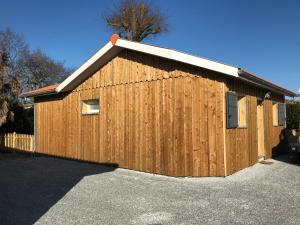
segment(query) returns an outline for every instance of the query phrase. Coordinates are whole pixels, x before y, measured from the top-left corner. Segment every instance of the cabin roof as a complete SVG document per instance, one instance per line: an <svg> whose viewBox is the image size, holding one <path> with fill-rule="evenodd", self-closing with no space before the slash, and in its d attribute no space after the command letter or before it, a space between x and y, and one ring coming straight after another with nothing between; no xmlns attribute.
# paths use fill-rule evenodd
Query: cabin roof
<svg viewBox="0 0 300 225"><path fill-rule="evenodd" d="M147 44L130 41L122 39L117 35L113 34L109 42L105 45L60 84L53 85L24 93L20 96L29 97L50 94L57 94L73 90L77 86L86 79L94 72L113 58L123 49L128 49L176 61L214 71L222 74L240 79L271 91L293 97L298 95L296 93L260 77L241 68L221 63L175 50L155 46Z"/></svg>

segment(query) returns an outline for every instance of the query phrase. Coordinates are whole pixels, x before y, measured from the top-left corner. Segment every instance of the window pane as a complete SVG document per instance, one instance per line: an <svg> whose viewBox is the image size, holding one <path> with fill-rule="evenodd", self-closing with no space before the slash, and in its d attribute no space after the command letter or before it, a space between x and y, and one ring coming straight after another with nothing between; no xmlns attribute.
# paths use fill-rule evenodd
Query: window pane
<svg viewBox="0 0 300 225"><path fill-rule="evenodd" d="M97 104L90 104L89 106L89 110L99 110L99 105Z"/></svg>

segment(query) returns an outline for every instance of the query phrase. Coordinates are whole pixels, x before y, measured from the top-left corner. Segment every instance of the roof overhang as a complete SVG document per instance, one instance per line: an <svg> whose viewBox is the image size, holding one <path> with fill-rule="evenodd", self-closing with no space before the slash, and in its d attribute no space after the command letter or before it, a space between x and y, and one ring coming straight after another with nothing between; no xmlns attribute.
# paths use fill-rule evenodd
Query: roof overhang
<svg viewBox="0 0 300 225"><path fill-rule="evenodd" d="M294 96L298 95L292 91L286 89L239 68L192 55L184 53L174 50L150 45L121 39L115 34L111 36L110 41L74 72L52 91L44 94L55 94L70 91L77 87L82 82L94 73L119 53L123 49L127 49L168 59L202 68L221 73L222 74L237 78L269 90L282 94L294 97ZM39 94L35 92L30 96L35 96ZM26 97L26 93L22 95Z"/></svg>
<svg viewBox="0 0 300 225"><path fill-rule="evenodd" d="M119 52L123 49L119 47L114 45L110 42L109 42L94 55L81 66L72 74L61 83L56 89L58 93L61 92L71 91L72 90L87 78L90 76L109 61L119 53Z"/></svg>
<svg viewBox="0 0 300 225"><path fill-rule="evenodd" d="M238 77L238 68L227 65L187 54L173 50L150 45L121 39L114 35L113 35L110 42L108 43L101 49L91 58L87 61L77 70L57 87L58 92L70 91L74 88L94 72L98 69L105 64L115 56L123 49L127 49L168 59L200 67L236 77Z"/></svg>
<svg viewBox="0 0 300 225"><path fill-rule="evenodd" d="M239 78L248 82L250 82L265 89L272 91L276 93L280 93L285 95L287 96L294 97L298 96L298 94L290 90L284 88L277 85L272 82L262 78L259 76L249 72L240 68L238 72L239 74Z"/></svg>

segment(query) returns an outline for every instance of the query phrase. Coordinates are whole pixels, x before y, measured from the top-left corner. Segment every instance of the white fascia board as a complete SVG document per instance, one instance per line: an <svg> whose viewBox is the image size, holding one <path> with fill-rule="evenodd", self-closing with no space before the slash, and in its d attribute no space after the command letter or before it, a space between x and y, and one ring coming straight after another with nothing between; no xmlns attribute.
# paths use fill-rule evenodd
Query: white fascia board
<svg viewBox="0 0 300 225"><path fill-rule="evenodd" d="M216 62L199 57L194 56L180 52L172 50L171 51L171 55L170 59L181 62L199 67L218 72L236 77L238 77L238 68L224 64Z"/></svg>
<svg viewBox="0 0 300 225"><path fill-rule="evenodd" d="M100 58L112 48L113 46L111 42L109 42L104 46L95 54L89 59L81 66L75 71L67 78L56 88L56 92L58 93L64 90L65 87L67 86L74 80L79 76L92 65Z"/></svg>
<svg viewBox="0 0 300 225"><path fill-rule="evenodd" d="M238 68L224 64L216 62L202 58L194 56L184 53L169 49L143 44L141 43L133 42L121 39L117 39L116 46L122 47L128 49L157 56L165 58L176 61L185 63L199 67L218 72L236 77L238 77Z"/></svg>
<svg viewBox="0 0 300 225"><path fill-rule="evenodd" d="M167 49L149 45L125 40L121 39L118 39L115 45L123 48L132 50L148 54L159 56L159 57L170 58L170 49Z"/></svg>

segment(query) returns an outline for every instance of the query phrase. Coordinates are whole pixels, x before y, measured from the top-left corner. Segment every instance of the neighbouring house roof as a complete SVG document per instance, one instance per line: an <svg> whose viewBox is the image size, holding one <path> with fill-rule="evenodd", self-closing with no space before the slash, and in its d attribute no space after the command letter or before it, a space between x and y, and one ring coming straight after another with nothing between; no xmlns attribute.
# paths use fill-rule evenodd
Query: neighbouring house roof
<svg viewBox="0 0 300 225"><path fill-rule="evenodd" d="M27 97L49 94L55 94L70 91L72 90L91 75L94 72L113 58L123 49L127 49L168 59L199 67L218 72L233 77L237 78L261 87L271 91L293 97L298 95L296 93L264 79L254 74L240 68L213 61L174 50L150 45L126 40L120 39L118 35L113 34L109 42L105 45L94 55L82 65L59 85L53 85L22 94L22 96Z"/></svg>
<svg viewBox="0 0 300 225"><path fill-rule="evenodd" d="M53 93L56 93L56 89L59 85L60 84L56 84L52 85L44 87L37 89L27 92L22 93L21 96L28 97L32 97L37 95L41 95Z"/></svg>
<svg viewBox="0 0 300 225"><path fill-rule="evenodd" d="M286 104L292 104L292 105L296 104L300 104L300 101L298 100L286 100Z"/></svg>

